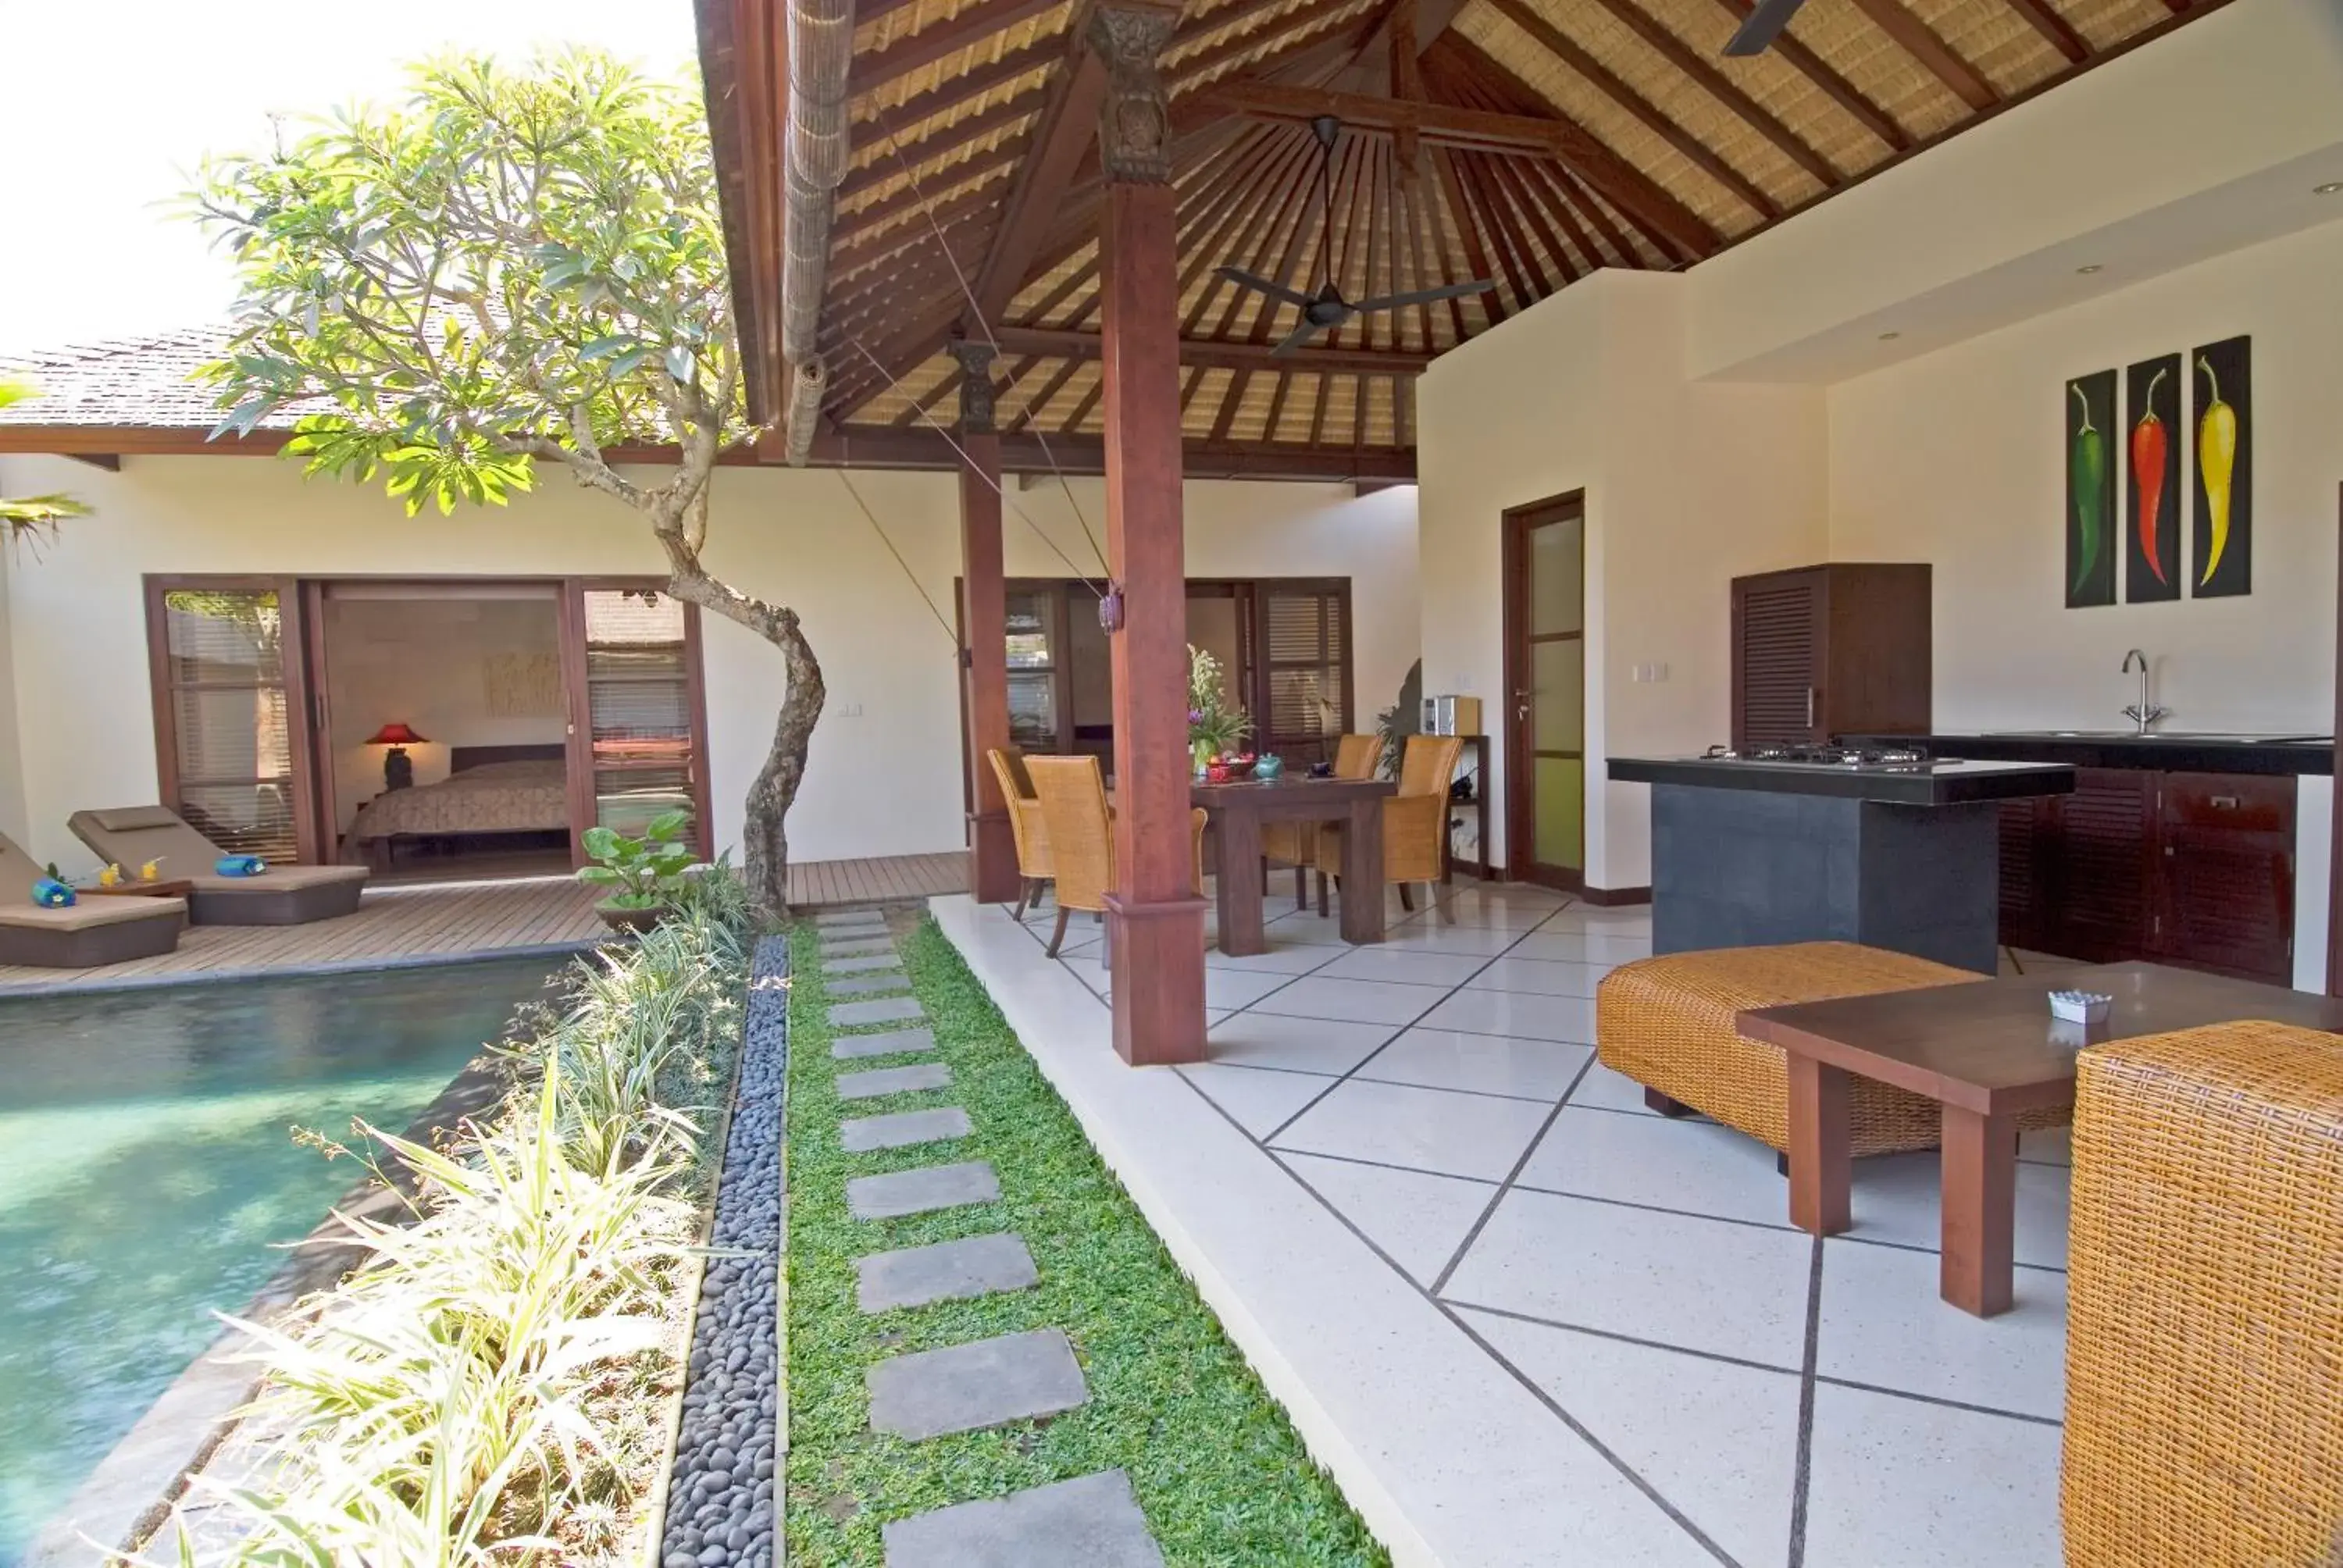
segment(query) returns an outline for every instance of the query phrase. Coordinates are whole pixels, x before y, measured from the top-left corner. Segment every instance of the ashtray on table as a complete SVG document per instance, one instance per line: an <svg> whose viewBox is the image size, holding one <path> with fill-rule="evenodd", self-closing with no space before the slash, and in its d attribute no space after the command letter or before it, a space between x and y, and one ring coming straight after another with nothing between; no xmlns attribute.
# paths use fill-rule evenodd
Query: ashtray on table
<svg viewBox="0 0 2343 1568"><path fill-rule="evenodd" d="M2064 990L2049 991L2048 1001L2053 1019L2077 1023L2104 1023L2108 1017L2114 998L2112 994Z"/></svg>

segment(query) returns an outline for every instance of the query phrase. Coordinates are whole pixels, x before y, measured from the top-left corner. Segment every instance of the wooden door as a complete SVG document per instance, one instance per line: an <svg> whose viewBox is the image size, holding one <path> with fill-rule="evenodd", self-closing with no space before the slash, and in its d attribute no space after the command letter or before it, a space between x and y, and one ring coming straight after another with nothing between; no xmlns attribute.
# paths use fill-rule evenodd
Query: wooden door
<svg viewBox="0 0 2343 1568"><path fill-rule="evenodd" d="M561 626L573 859L583 863L582 834L597 824L632 835L666 810L680 808L691 811L699 852L713 854L706 743L705 699L698 608L675 598L661 581L623 579L568 579L565 584Z"/></svg>
<svg viewBox="0 0 2343 1568"><path fill-rule="evenodd" d="M1822 685L1827 618L1827 576L1821 568L1813 568L1735 578L1732 593L1733 699L1731 743L1737 749L1761 745L1817 743L1825 739Z"/></svg>
<svg viewBox="0 0 2343 1568"><path fill-rule="evenodd" d="M239 577L149 577L145 580L160 799L223 849L280 861L320 862L333 858L320 808L317 723L300 585L293 578Z"/></svg>
<svg viewBox="0 0 2343 1568"><path fill-rule="evenodd" d="M1297 774L1312 763L1332 760L1338 738L1351 729L1354 712L1350 580L1344 579L1262 579L1252 582L1252 694L1247 702L1257 728L1252 744L1260 750L1275 753Z"/></svg>
<svg viewBox="0 0 2343 1568"><path fill-rule="evenodd" d="M2050 917L2042 944L2050 952L2096 963L2134 960L2148 950L2151 934L2151 854L2155 835L2156 775L2143 770L2080 769L2074 793L2055 799L2056 849L2045 878Z"/></svg>
<svg viewBox="0 0 2343 1568"><path fill-rule="evenodd" d="M1584 515L1583 496L1574 495L1505 514L1503 620L1507 691L1505 783L1509 875L1573 891L1584 886Z"/></svg>

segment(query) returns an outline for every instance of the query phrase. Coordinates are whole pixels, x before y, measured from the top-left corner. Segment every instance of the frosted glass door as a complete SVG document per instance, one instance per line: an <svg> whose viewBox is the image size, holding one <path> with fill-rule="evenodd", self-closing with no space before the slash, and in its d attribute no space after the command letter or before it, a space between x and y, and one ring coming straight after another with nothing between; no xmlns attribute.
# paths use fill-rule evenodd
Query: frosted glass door
<svg viewBox="0 0 2343 1568"><path fill-rule="evenodd" d="M1508 517L1509 623L1513 713L1508 733L1515 780L1510 790L1511 855L1519 875L1572 889L1582 885L1584 873L1585 662L1583 508L1574 501Z"/></svg>

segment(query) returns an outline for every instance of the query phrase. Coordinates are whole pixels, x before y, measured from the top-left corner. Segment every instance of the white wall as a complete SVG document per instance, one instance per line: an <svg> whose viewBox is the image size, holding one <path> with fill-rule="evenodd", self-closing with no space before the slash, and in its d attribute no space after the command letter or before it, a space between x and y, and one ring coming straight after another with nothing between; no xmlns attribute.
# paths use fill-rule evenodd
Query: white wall
<svg viewBox="0 0 2343 1568"><path fill-rule="evenodd" d="M9 578L13 565L8 549L0 546L0 832L23 845L28 841L19 728L17 722L13 666L13 640L9 633Z"/></svg>
<svg viewBox="0 0 2343 1568"><path fill-rule="evenodd" d="M2343 483L2343 222L2332 223L2143 283L1830 388L1831 553L1839 559L1924 559L1935 564L1935 719L1940 729L2121 727L2120 708L2137 699L2137 679L2117 673L2128 648L2154 655L2157 700L2172 709L2171 729L2328 732L2333 720L2338 484ZM2244 334L2252 335L2253 582L2249 597L2069 610L2063 608L2063 417L2059 405L2066 379ZM2192 489L2194 453L2183 432L2184 496Z"/></svg>
<svg viewBox="0 0 2343 1568"><path fill-rule="evenodd" d="M1631 888L1649 882L1646 790L1603 780L1608 755L1681 752L1726 738L1729 720L1729 578L1822 559L1827 546L1824 404L1817 388L1691 383L1684 376L1684 276L1603 271L1438 360L1419 386L1419 426L1426 689L1483 695L1503 778L1502 513L1574 489L1585 491L1588 585L1586 881L1596 888ZM1666 681L1634 682L1636 665L1665 665ZM1493 813L1493 839L1502 860L1506 837L1503 810Z"/></svg>
<svg viewBox="0 0 2343 1568"><path fill-rule="evenodd" d="M385 722L406 722L427 742L406 748L418 785L447 778L453 748L561 743L567 730L558 678L544 710L523 715L493 711L487 687L488 666L498 656L542 658L558 668L558 599L549 589L536 598L330 598L327 606L326 643L337 794L337 831L347 831L359 806L383 789L385 749L366 744Z"/></svg>
<svg viewBox="0 0 2343 1568"><path fill-rule="evenodd" d="M73 809L152 799L156 790L139 577L146 572L258 572L316 576L417 573L659 575L660 556L635 515L548 472L540 491L505 508L408 518L377 491L303 479L294 464L257 457L128 458L118 475L46 458L0 457L0 490L72 488L98 508L36 561L19 560L8 579L28 849L73 869L90 859L62 827ZM830 697L789 830L798 859L855 857L950 849L964 842L953 647L835 471L727 469L719 473L709 565L747 590L793 604L824 667ZM1419 648L1414 490L1405 487L1353 499L1347 486L1200 482L1186 487L1190 568L1197 576L1351 575L1353 586L1361 698L1396 688ZM780 660L753 633L709 617L706 642L710 756L719 842L738 842L745 786L764 757L781 690ZM959 557L956 485L951 475L855 474L850 479L948 621ZM1068 569L1041 536L1094 574L1097 563L1065 494L1055 485L1025 492L1011 482L1006 540L1010 573L1060 576ZM1100 482L1076 480L1072 490L1092 534L1103 537L1105 504ZM68 676L50 649L71 649Z"/></svg>

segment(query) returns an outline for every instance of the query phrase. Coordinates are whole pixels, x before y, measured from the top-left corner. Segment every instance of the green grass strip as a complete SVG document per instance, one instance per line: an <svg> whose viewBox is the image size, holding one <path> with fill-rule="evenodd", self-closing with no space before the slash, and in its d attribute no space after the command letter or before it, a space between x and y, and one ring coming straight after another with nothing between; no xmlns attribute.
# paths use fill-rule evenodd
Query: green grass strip
<svg viewBox="0 0 2343 1568"><path fill-rule="evenodd" d="M1141 1509L1171 1564L1386 1564L1389 1558L1316 1463L950 943L930 920L900 938L906 970L939 1042L934 1055L836 1062L812 928L793 931L789 1136L787 1529L791 1564L817 1568L882 1564L881 1523L916 1513L1119 1467L1130 1473ZM863 1371L884 1357L1051 1325L1068 1332L1092 1396L1082 1409L1043 1421L914 1442L870 1432ZM1022 1234L1038 1265L1040 1284L1022 1292L864 1316L854 1302L858 1256L1001 1231ZM850 1217L843 1191L850 1177L977 1158L991 1161L1004 1191L1001 1202L872 1223ZM840 1119L950 1104L966 1108L976 1131L961 1142L854 1155L840 1152L836 1130ZM951 1065L953 1087L843 1105L832 1086L839 1073L931 1059Z"/></svg>

